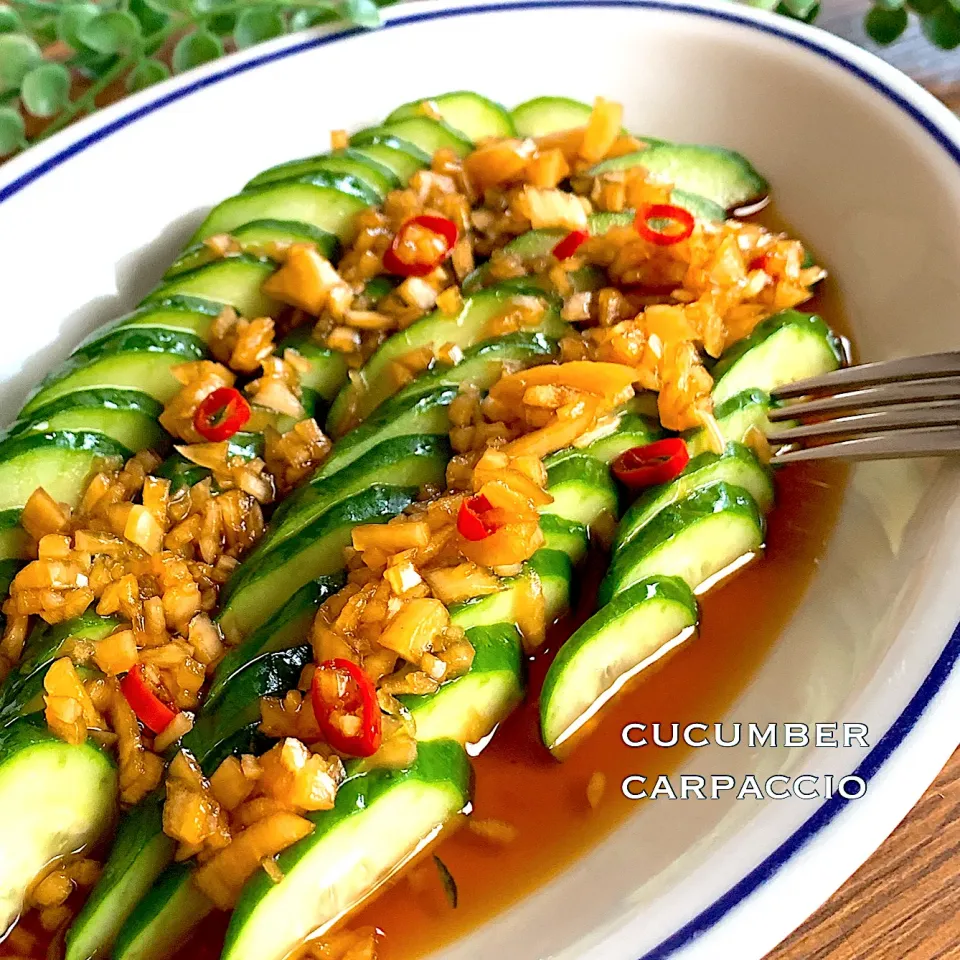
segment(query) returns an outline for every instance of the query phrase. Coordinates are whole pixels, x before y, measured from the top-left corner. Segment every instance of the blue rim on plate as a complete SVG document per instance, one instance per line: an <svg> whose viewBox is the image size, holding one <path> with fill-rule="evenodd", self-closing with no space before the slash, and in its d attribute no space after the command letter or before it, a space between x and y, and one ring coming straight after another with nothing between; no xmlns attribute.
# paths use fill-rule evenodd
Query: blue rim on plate
<svg viewBox="0 0 960 960"><path fill-rule="evenodd" d="M516 0L499 4L483 4L417 13L389 20L382 29L391 29L422 22L493 12L574 7L593 9L632 7L679 13L732 23L783 39L817 54L856 76L907 114L960 165L960 147L939 126L886 82L809 36L796 35L771 23L745 18L733 10L707 9L667 0ZM716 925L775 874L844 810L850 801L837 794L829 799L775 850L743 878L698 915L645 954L638 960L666 960ZM0 189L0 204L66 161L149 114L205 88L247 71L366 32L361 28L352 28L313 38L221 69L153 100L121 116L64 148ZM903 711L854 772L868 783L909 735L949 677L960 655L960 625L957 626L933 667Z"/></svg>

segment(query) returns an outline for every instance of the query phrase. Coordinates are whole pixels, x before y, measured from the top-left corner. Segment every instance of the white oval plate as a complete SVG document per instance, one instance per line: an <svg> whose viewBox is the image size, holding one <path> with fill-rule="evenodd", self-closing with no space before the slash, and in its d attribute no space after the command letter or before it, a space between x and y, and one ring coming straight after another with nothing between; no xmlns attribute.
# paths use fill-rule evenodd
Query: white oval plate
<svg viewBox="0 0 960 960"><path fill-rule="evenodd" d="M510 105L547 92L589 100L598 93L625 102L628 128L674 139L726 144L745 152L772 181L781 211L840 279L861 358L870 359L959 347L960 276L960 122L910 81L872 56L819 31L743 7L665 0L535 1L478 5L429 2L390 11L384 30L302 34L284 38L174 79L103 111L0 168L0 298L6 341L0 364L4 416L12 418L31 386L90 330L136 304L180 248L205 210L266 166L327 148L329 130L374 122L399 103L446 89L474 89ZM835 890L896 825L958 744L960 589L960 478L954 467L932 461L868 466L855 470L835 535L804 604L727 719L741 722L859 720L870 728L868 749L705 749L696 753L689 773L860 773L869 783L866 797L856 801L660 801L648 803L615 834L542 890L439 954L444 960L499 956L516 960L759 959Z"/></svg>

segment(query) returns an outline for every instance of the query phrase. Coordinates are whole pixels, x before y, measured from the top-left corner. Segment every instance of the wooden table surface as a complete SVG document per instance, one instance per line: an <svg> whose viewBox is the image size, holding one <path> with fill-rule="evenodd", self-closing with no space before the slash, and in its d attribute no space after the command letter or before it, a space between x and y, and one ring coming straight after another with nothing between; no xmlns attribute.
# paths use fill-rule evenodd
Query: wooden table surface
<svg viewBox="0 0 960 960"><path fill-rule="evenodd" d="M960 957L960 815L960 753L959 749L926 794L881 848L815 915L771 953L766 960L943 960ZM960 50L945 52L933 48L914 24L899 42L884 50L870 43L861 29L866 0L825 0L818 24L879 54L918 81L960 114Z"/></svg>
<svg viewBox="0 0 960 960"><path fill-rule="evenodd" d="M815 915L769 955L766 960L946 960L960 957L960 771L960 749L906 819L876 853ZM938 51L923 36L915 23L895 45L883 50L870 42L861 27L867 0L824 0L818 25L872 50L911 76L960 114L960 51ZM120 93L119 86L100 100L107 103Z"/></svg>

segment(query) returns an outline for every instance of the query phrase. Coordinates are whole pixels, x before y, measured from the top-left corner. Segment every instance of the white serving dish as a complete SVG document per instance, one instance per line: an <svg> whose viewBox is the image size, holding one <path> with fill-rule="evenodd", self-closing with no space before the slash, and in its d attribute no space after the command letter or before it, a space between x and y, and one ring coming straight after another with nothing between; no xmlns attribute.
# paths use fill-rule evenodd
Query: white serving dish
<svg viewBox="0 0 960 960"><path fill-rule="evenodd" d="M154 284L207 208L272 163L326 149L329 129L372 123L399 102L448 89L474 89L511 105L544 92L589 99L598 93L625 102L628 127L680 140L725 144L745 152L773 182L780 210L840 279L860 356L868 360L960 347L960 121L908 79L865 52L819 31L734 4L633 0L480 4L431 2L394 8L383 31L291 36L191 72L103 111L0 168L0 297L6 341L0 359L0 409L9 421L34 383L94 327L130 308ZM856 468L831 545L799 612L727 719L745 721L862 721L870 726L869 749L698 750L688 772L850 772L857 768L869 782L867 797L856 801L665 801L647 804L613 836L552 883L437 957L578 960L757 960L816 908L863 862L920 796L959 741L960 673L954 666L960 647L960 472L943 462L919 461Z"/></svg>

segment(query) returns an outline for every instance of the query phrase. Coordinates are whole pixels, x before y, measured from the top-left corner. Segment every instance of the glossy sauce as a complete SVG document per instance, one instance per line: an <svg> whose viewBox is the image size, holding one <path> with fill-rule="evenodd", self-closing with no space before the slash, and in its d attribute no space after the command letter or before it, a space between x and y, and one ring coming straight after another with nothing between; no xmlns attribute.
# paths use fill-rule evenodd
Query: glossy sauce
<svg viewBox="0 0 960 960"><path fill-rule="evenodd" d="M500 846L463 828L434 849L457 882L458 906L452 909L429 856L350 920L349 927L371 926L381 930L379 960L415 960L466 934L550 880L643 806L622 796L620 786L625 776L669 774L685 762L691 748L649 751L626 748L620 737L623 726L631 722L683 723L719 720L749 683L801 601L833 529L845 486L846 468L836 464L800 464L781 469L776 475L776 506L769 518L766 553L701 599L702 612L699 634L635 682L602 712L594 728L562 764L553 759L539 740L538 691L556 648L589 613L589 608L554 629L546 649L531 662L528 699L502 726L474 762L476 785L473 817L499 819L517 828L516 840ZM221 915L210 919L178 955L178 960L216 960L227 918ZM834 330L847 335L836 284L828 279L816 298L800 308L821 313ZM590 586L602 577L604 558L594 555L585 574L584 607L589 607ZM587 784L596 772L604 774L607 785L595 809L587 801ZM776 230L784 227L767 210L759 219ZM11 957L10 947L0 944L0 957Z"/></svg>

